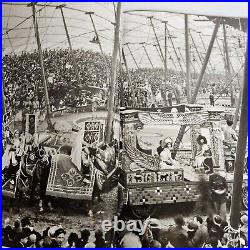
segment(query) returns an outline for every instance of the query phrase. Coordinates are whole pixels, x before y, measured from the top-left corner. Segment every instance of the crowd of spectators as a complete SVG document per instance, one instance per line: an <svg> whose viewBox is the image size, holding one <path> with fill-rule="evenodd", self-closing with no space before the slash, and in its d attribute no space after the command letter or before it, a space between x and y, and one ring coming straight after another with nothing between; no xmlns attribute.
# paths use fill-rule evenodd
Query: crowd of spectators
<svg viewBox="0 0 250 250"><path fill-rule="evenodd" d="M85 248L100 248L109 247L109 241L104 238L104 233L100 230L96 230L92 241L90 236L91 236L90 230L86 229L82 229L79 233L73 232L69 232L60 225L49 226L41 232L35 228L28 217L24 217L23 219L14 221L13 226L9 221L9 219L5 219L4 224L2 231L2 247L21 248Z"/></svg>
<svg viewBox="0 0 250 250"><path fill-rule="evenodd" d="M167 228L162 228L157 219L151 218L144 220L144 225L147 225L143 233L140 226L134 227L132 231L128 231L127 229L114 231L114 227L105 232L101 228L94 232L87 229L83 229L79 232L71 232L65 229L60 225L48 226L43 232L38 232L28 217L14 221L12 226L9 219L5 219L2 231L2 243L4 247L39 248L63 248L67 247L72 248L105 248L109 247L120 248L198 248L210 248L241 247L247 248L248 244L248 216L243 213L240 219L240 229L232 237L230 229L227 222L222 220L222 218L218 215L205 218L202 216L196 215L186 223L182 215L175 216L174 223Z"/></svg>
<svg viewBox="0 0 250 250"><path fill-rule="evenodd" d="M74 55L76 62L78 68L73 67L72 59L68 50L62 49L57 50L44 50L43 53L44 64L47 80L48 92L51 104L57 109L65 103L74 106L84 105L87 98L92 98L93 92L85 90L85 86L92 86L100 88L106 88L110 72L110 68L111 58L100 53L87 50L74 50ZM42 110L45 108L45 98L38 52L36 51L31 53L25 52L19 55L15 54L9 54L4 56L2 61L3 65L3 81L6 110L11 112L11 116L17 113L21 110L33 111L37 109Z"/></svg>
<svg viewBox="0 0 250 250"><path fill-rule="evenodd" d="M138 69L130 69L130 75L132 86L129 86L127 82L125 85L125 99L129 105L132 101L132 99L135 99L135 106L144 107L151 106L152 98L152 94L156 100L152 100L154 101L156 106L162 105L165 93L167 104L170 105L174 99L177 104L182 100L182 102L186 102L187 91L186 86L186 78L185 74L171 70L167 70L166 85L165 82L165 74L162 68L142 68ZM215 100L222 97L230 97L230 82L226 82L225 75L217 75L205 74L199 92L199 97L209 99L211 94ZM238 80L235 78L232 82L233 87L234 107L239 91ZM191 74L191 90L193 94L198 77L198 74ZM132 91L132 87L133 87L135 94L135 98L131 95Z"/></svg>
<svg viewBox="0 0 250 250"><path fill-rule="evenodd" d="M43 51L44 66L47 80L48 92L52 110L57 110L65 106L74 107L78 107L86 105L87 100L93 99L93 92L85 89L86 86L91 86L108 90L111 68L111 57L100 53L81 49L74 50L74 56L77 66L77 70L74 66L69 50L65 49L46 50ZM4 56L2 60L3 68L3 79L5 106L7 112L6 119L10 118L21 110L25 112L33 112L37 110L45 110L45 98L38 52L23 52L19 55L15 54L8 54ZM130 103L132 98L136 98L136 103L140 106L147 106L152 93L157 99L161 99L163 95L166 95L166 99L176 98L176 103L180 102L180 98L187 95L185 77L183 73L170 70L167 71L167 81L165 86L165 79L163 68L150 68L130 69L130 76L132 85L126 87L124 83L129 81L125 72L118 67L118 78L119 86L123 82L124 90L124 97L119 97ZM211 93L214 95L229 96L229 89L225 81L224 76L218 75L217 76L205 74L201 89L199 94L208 98ZM194 88L198 75L192 74L191 88ZM102 95L102 101L106 102L106 96ZM238 92L239 88L235 87L234 93ZM135 96L130 95L134 90ZM237 86L236 82L233 86ZM172 86L172 88L167 87Z"/></svg>

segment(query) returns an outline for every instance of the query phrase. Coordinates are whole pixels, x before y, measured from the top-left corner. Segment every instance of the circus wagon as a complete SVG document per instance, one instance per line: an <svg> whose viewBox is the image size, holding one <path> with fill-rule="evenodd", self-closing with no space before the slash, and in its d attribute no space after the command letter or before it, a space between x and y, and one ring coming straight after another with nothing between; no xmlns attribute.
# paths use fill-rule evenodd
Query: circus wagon
<svg viewBox="0 0 250 250"><path fill-rule="evenodd" d="M202 106L194 105L176 105L178 106L155 109L127 109L122 111L121 117L123 141L122 161L122 165L126 174L126 183L125 202L137 216L147 216L154 213L158 205L176 203L195 202L200 198L199 183L201 177L208 181L209 174L218 171L223 172L228 184L228 191L227 196L229 201L232 195L234 164L235 160L236 142L231 142L225 143L223 140L223 130L224 110L220 108L207 109ZM171 144L170 152L173 164L164 166L158 153L160 143L165 140ZM201 158L199 158L199 137L205 140L211 154L202 156L202 164L197 164ZM246 166L244 177L242 205L247 209L247 168ZM247 155L246 157L246 165L247 167Z"/></svg>

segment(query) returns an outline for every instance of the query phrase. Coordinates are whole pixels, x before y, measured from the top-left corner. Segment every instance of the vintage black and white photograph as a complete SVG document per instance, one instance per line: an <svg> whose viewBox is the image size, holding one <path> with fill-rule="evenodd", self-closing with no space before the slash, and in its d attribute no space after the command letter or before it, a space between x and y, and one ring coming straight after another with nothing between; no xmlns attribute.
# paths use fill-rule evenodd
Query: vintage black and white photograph
<svg viewBox="0 0 250 250"><path fill-rule="evenodd" d="M2 247L11 248L248 248L248 32L248 3L238 2L68 2L2 2Z"/></svg>

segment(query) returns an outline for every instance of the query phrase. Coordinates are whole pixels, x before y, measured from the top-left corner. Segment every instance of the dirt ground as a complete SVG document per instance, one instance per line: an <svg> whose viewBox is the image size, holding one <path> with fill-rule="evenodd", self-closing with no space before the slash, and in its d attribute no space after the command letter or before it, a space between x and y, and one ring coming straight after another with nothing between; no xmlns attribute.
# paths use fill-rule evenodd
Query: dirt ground
<svg viewBox="0 0 250 250"><path fill-rule="evenodd" d="M61 224L64 227L68 234L71 232L79 233L82 229L89 229L92 233L91 238L96 229L100 229L102 221L107 219L111 220L117 211L117 188L114 188L111 192L102 195L103 201L94 204L92 208L93 215L89 216L86 209L78 203L79 207L74 207L74 203L69 205L69 200L60 201L54 202L54 209L52 212L46 211L40 213L37 204L34 206L30 206L23 201L21 205L19 211L15 208L13 209L10 215L9 206L10 202L7 198L3 200L2 209L3 207L2 216L2 223L7 218L9 218L12 225L15 220L28 216L37 231L41 233L48 227Z"/></svg>

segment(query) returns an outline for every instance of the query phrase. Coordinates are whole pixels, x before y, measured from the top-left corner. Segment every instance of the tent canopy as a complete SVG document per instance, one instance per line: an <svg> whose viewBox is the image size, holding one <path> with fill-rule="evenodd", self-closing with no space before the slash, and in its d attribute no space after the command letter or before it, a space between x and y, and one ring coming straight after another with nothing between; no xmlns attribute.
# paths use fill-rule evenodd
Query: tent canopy
<svg viewBox="0 0 250 250"><path fill-rule="evenodd" d="M124 8L124 12L135 12L144 11L165 12L194 15L205 16L211 16L215 17L220 16L220 17L243 18L248 18L248 2L177 2L179 3L173 2L164 3L162 2L151 2L143 3L135 2L133 3L126 3Z"/></svg>

